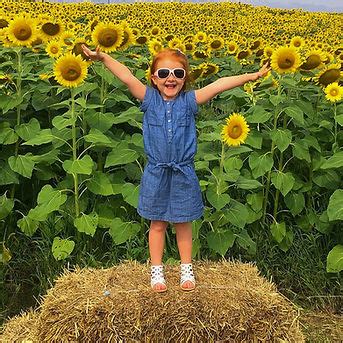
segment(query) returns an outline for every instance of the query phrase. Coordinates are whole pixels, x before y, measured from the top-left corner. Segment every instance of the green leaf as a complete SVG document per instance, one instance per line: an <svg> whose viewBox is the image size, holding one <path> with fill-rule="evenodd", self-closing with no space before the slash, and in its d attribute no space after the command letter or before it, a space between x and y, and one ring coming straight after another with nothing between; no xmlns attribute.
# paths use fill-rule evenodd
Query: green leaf
<svg viewBox="0 0 343 343"><path fill-rule="evenodd" d="M270 153L265 153L267 154L260 155L256 152L253 152L249 157L249 165L252 171L254 178L257 178L263 175L267 172L270 171L273 166L274 162L272 157Z"/></svg>
<svg viewBox="0 0 343 343"><path fill-rule="evenodd" d="M112 222L115 217L113 209L111 206L103 204L99 204L96 209L98 214L98 227L103 228L110 228Z"/></svg>
<svg viewBox="0 0 343 343"><path fill-rule="evenodd" d="M228 158L224 160L224 164L223 164L225 172L229 172L233 170L239 170L242 168L243 164L242 160L237 156L229 158Z"/></svg>
<svg viewBox="0 0 343 343"><path fill-rule="evenodd" d="M103 173L99 171L95 171L93 175L92 179L87 182L87 187L92 193L101 195L106 196L112 195L113 194L112 184L108 175Z"/></svg>
<svg viewBox="0 0 343 343"><path fill-rule="evenodd" d="M87 122L91 128L97 129L101 132L105 132L111 128L113 124L114 117L113 113L104 113L104 114L100 112L89 112L91 111L87 112L86 111L85 118Z"/></svg>
<svg viewBox="0 0 343 343"><path fill-rule="evenodd" d="M262 187L262 185L259 181L251 179L246 178L242 176L240 176L236 182L235 183L235 184L237 187L238 188L246 190L256 189L257 188Z"/></svg>
<svg viewBox="0 0 343 343"><path fill-rule="evenodd" d="M339 151L341 152L334 153L334 155L332 156L323 163L320 168L323 169L337 168L341 168L343 165L343 151Z"/></svg>
<svg viewBox="0 0 343 343"><path fill-rule="evenodd" d="M271 103L275 106L276 106L285 101L286 99L286 97L282 95L270 95L269 98Z"/></svg>
<svg viewBox="0 0 343 343"><path fill-rule="evenodd" d="M137 208L138 204L139 193L140 185L136 185L129 183L125 183L122 188L122 194L125 201L132 206L136 208Z"/></svg>
<svg viewBox="0 0 343 343"><path fill-rule="evenodd" d="M295 178L293 176L291 172L284 173L280 171L276 171L278 172L272 172L271 178L272 182L272 183L276 188L276 189L280 190L284 197L285 196L292 190L292 189L295 182Z"/></svg>
<svg viewBox="0 0 343 343"><path fill-rule="evenodd" d="M293 145L293 155L296 157L301 160L304 160L310 163L311 162L311 158L309 152L308 146L306 142L303 140L297 140Z"/></svg>
<svg viewBox="0 0 343 343"><path fill-rule="evenodd" d="M284 238L285 238L286 234L286 226L284 222L280 223L274 223L270 225L271 232L273 237L277 242L277 243L281 243Z"/></svg>
<svg viewBox="0 0 343 343"><path fill-rule="evenodd" d="M69 126L71 126L75 123L76 119L76 117L70 117L65 114L62 116L55 116L52 121L53 126L57 128L59 130L61 130Z"/></svg>
<svg viewBox="0 0 343 343"><path fill-rule="evenodd" d="M54 136L51 132L51 129L45 129L43 130L42 130L34 137L28 140L27 142L23 143L23 145L31 145L31 146L44 144L52 142L55 137Z"/></svg>
<svg viewBox="0 0 343 343"><path fill-rule="evenodd" d="M39 122L36 118L32 118L28 123L19 125L16 125L14 129L17 134L22 140L27 141L37 136L40 130L40 126Z"/></svg>
<svg viewBox="0 0 343 343"><path fill-rule="evenodd" d="M327 257L327 266L326 268L327 272L332 273L338 273L342 271L343 269L343 245L336 245L329 253Z"/></svg>
<svg viewBox="0 0 343 343"><path fill-rule="evenodd" d="M335 119L338 124L342 126L343 126L343 114L339 115L336 115Z"/></svg>
<svg viewBox="0 0 343 343"><path fill-rule="evenodd" d="M216 232L211 231L207 233L207 240L209 248L210 248L222 256L224 256L230 247L231 248L233 245L235 240L235 236L233 232L229 229L224 231Z"/></svg>
<svg viewBox="0 0 343 343"><path fill-rule="evenodd" d="M0 196L0 220L3 219L8 216L8 215L12 210L14 205L14 201L12 199L8 199L6 196L6 194L2 194L4 195Z"/></svg>
<svg viewBox="0 0 343 343"><path fill-rule="evenodd" d="M56 260L61 260L65 259L69 257L75 246L75 242L71 240L66 239L62 239L59 237L55 237L53 243L52 247L52 251L53 255Z"/></svg>
<svg viewBox="0 0 343 343"><path fill-rule="evenodd" d="M18 138L18 136L15 131L11 128L9 123L7 122L3 122L5 123L0 123L0 144L8 145L17 142Z"/></svg>
<svg viewBox="0 0 343 343"><path fill-rule="evenodd" d="M207 190L206 195L207 199L214 208L216 208L216 210L219 210L229 203L231 198L230 197L228 194L222 194L218 193L215 189L215 187L209 187Z"/></svg>
<svg viewBox="0 0 343 343"><path fill-rule="evenodd" d="M259 132L253 131L249 133L245 143L246 144L256 149L261 149L262 145L262 140L263 142L262 136Z"/></svg>
<svg viewBox="0 0 343 343"><path fill-rule="evenodd" d="M255 242L252 240L248 233L246 229L243 229L240 233L236 234L236 242L243 248L248 251L249 254L254 255L256 254L257 247Z"/></svg>
<svg viewBox="0 0 343 343"><path fill-rule="evenodd" d="M227 220L232 224L237 227L242 228L244 227L247 221L249 214L248 210L247 209L244 205L237 201L233 199L232 198L229 204L229 207L223 211Z"/></svg>
<svg viewBox="0 0 343 343"><path fill-rule="evenodd" d="M1 248L0 257L0 263L6 264L7 263L11 260L12 256L10 251L5 245L3 241Z"/></svg>
<svg viewBox="0 0 343 343"><path fill-rule="evenodd" d="M118 245L124 243L129 240L137 234L140 230L140 225L136 223L127 222L123 222L120 218L115 218L112 222L109 230L109 234L110 234L114 242Z"/></svg>
<svg viewBox="0 0 343 343"><path fill-rule="evenodd" d="M73 161L71 160L67 160L63 162L63 168L67 173L72 174L81 174L90 175L92 172L92 168L93 170L94 163L92 159L89 155L86 155L81 158L83 159L78 159Z"/></svg>
<svg viewBox="0 0 343 343"><path fill-rule="evenodd" d="M113 124L128 123L129 123L133 120L137 121L141 121L142 119L142 113L138 107L134 106L133 106L128 109L120 114L121 115L116 115L113 119Z"/></svg>
<svg viewBox="0 0 343 343"><path fill-rule="evenodd" d="M339 220L343 220L343 190L341 189L337 189L331 196L329 200L329 202L327 210L328 217L330 221Z"/></svg>
<svg viewBox="0 0 343 343"><path fill-rule="evenodd" d="M247 122L252 123L264 123L268 121L274 113L268 112L261 106L257 105L252 107L252 110L247 112L248 115L246 119L247 119ZM248 113L252 112L252 114L250 114Z"/></svg>
<svg viewBox="0 0 343 343"><path fill-rule="evenodd" d="M237 147L229 147L229 148L225 153L225 157L228 158L238 155L239 155L246 152L251 152L252 150L252 149L246 146L239 146ZM217 160L217 157L216 158Z"/></svg>
<svg viewBox="0 0 343 343"><path fill-rule="evenodd" d="M20 219L17 221L17 225L26 236L32 237L33 235L36 231L39 225L39 222L30 218L29 216L24 216L24 217Z"/></svg>
<svg viewBox="0 0 343 343"><path fill-rule="evenodd" d="M293 192L287 194L284 199L286 205L290 210L293 216L295 216L301 213L305 206L305 199L303 193L297 193Z"/></svg>
<svg viewBox="0 0 343 343"><path fill-rule="evenodd" d="M10 156L8 160L9 165L12 170L23 176L27 178L31 178L33 169L35 164L33 160L31 152L26 154L27 155Z"/></svg>
<svg viewBox="0 0 343 343"><path fill-rule="evenodd" d="M32 156L32 159L34 163L46 163L51 164L57 160L58 160L58 156L60 152L59 150L53 149L44 154L40 155L36 155Z"/></svg>
<svg viewBox="0 0 343 343"><path fill-rule="evenodd" d="M98 215L95 213L93 213L88 215L86 214L81 214L81 216L77 218L76 217L74 221L74 225L78 230L79 232L83 232L89 235L94 236L98 223Z"/></svg>
<svg viewBox="0 0 343 343"><path fill-rule="evenodd" d="M134 150L127 148L125 148L125 145L119 145L109 153L106 159L105 167L107 168L107 167L124 164L130 163L136 160L139 156L139 154Z"/></svg>
<svg viewBox="0 0 343 343"><path fill-rule="evenodd" d="M105 135L100 131L94 128L92 128L89 133L88 135L84 136L85 141L93 144L99 146L111 146L112 144L111 140Z"/></svg>
<svg viewBox="0 0 343 343"><path fill-rule="evenodd" d="M303 111L298 107L293 105L288 107L284 110L287 115L294 119L296 123L301 123L299 124L304 125L304 118Z"/></svg>
<svg viewBox="0 0 343 343"><path fill-rule="evenodd" d="M258 193L247 194L247 202L255 212L259 212L262 210L264 198L262 191Z"/></svg>
<svg viewBox="0 0 343 343"><path fill-rule="evenodd" d="M285 151L291 142L292 140L292 134L290 130L286 129L277 129L275 130L270 132L270 136L272 140L276 145L281 152Z"/></svg>
<svg viewBox="0 0 343 343"><path fill-rule="evenodd" d="M292 245L293 244L294 236L292 231L288 230L283 240L278 244L280 249L285 252L287 252Z"/></svg>
<svg viewBox="0 0 343 343"><path fill-rule="evenodd" d="M17 175L10 167L7 162L1 161L0 162L0 185L15 184L19 184L18 176Z"/></svg>

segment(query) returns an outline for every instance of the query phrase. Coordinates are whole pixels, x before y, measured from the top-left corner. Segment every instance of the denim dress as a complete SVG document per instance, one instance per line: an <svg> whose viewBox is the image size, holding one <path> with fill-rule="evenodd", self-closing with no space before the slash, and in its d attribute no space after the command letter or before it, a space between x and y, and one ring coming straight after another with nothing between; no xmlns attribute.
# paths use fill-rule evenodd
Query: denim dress
<svg viewBox="0 0 343 343"><path fill-rule="evenodd" d="M192 221L201 217L203 213L203 205L201 191L194 167L194 157L197 149L196 136L195 116L197 112L197 105L194 91L182 92L173 100L164 100L156 88L147 87L146 93L140 109L144 112L143 123L143 133L144 147L148 160L141 181L138 207L137 211L143 218L178 223Z"/></svg>

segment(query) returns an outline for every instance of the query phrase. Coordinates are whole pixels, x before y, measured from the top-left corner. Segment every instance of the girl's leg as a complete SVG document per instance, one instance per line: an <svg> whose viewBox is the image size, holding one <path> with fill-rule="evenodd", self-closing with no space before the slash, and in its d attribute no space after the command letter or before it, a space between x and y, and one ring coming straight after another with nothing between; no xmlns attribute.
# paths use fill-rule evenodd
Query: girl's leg
<svg viewBox="0 0 343 343"><path fill-rule="evenodd" d="M149 233L149 248L151 263L152 266L158 266L162 265L162 260L165 242L165 234L168 223L163 221L151 221ZM166 286L161 283L156 283L152 288L157 291L165 290Z"/></svg>
<svg viewBox="0 0 343 343"><path fill-rule="evenodd" d="M184 223L175 223L176 235L177 243L179 251L181 262L181 274L188 270L193 274L191 265L192 259L192 222L186 222ZM181 285L184 290L189 290L194 289L195 284L192 281L188 280L184 282Z"/></svg>

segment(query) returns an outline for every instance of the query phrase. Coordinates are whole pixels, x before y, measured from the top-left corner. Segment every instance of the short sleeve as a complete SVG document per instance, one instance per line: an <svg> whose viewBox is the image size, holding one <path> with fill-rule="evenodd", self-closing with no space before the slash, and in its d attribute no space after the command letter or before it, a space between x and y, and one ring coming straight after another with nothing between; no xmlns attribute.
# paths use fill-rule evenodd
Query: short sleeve
<svg viewBox="0 0 343 343"><path fill-rule="evenodd" d="M185 94L185 98L188 108L190 108L194 116L197 114L198 110L198 105L196 101L195 92L194 90L190 90L192 91L187 91Z"/></svg>
<svg viewBox="0 0 343 343"><path fill-rule="evenodd" d="M145 113L148 108L149 104L150 104L152 99L154 96L154 89L151 87L147 86L146 88L146 92L143 100L140 106L141 111L144 113Z"/></svg>

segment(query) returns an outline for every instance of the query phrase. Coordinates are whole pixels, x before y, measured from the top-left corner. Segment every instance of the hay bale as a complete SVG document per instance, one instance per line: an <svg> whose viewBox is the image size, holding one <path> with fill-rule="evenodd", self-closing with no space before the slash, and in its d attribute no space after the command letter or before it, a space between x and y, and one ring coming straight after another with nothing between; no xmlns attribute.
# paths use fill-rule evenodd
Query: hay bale
<svg viewBox="0 0 343 343"><path fill-rule="evenodd" d="M21 342L32 343L34 338L34 334L32 329L36 326L36 321L39 314L31 310L18 316L13 317L11 320L6 323L5 328L5 333L2 335L0 335L0 342Z"/></svg>
<svg viewBox="0 0 343 343"><path fill-rule="evenodd" d="M185 342L257 342L261 341L276 342L304 342L303 337L299 329L297 312L289 301L279 294L275 286L260 276L256 267L252 265L231 262L213 263L195 263L197 287L193 292L182 292L179 287L179 266L166 266L166 277L168 284L168 292L161 294L153 293L149 286L149 267L131 261L109 269L80 269L72 273L68 272L59 278L54 286L43 299L35 325L31 332L34 337L33 341L46 342Z"/></svg>

